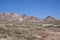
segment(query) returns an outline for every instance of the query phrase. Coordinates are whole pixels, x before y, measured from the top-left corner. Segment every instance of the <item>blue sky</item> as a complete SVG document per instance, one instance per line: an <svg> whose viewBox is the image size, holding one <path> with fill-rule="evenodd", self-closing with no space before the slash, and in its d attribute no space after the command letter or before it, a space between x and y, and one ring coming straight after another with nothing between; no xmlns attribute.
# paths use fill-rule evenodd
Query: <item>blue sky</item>
<svg viewBox="0 0 60 40"><path fill-rule="evenodd" d="M15 12L19 14L19 15L23 15L24 13L28 15L29 16L34 16L40 18L45 18L47 16L51 16L55 18L60 19L60 0L0 0L0 12Z"/></svg>

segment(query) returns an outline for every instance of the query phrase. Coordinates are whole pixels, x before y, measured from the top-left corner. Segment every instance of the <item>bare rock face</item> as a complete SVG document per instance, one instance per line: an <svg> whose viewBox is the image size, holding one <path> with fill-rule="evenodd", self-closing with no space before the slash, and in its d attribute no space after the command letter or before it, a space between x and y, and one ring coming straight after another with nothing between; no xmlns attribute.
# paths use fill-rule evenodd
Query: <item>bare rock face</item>
<svg viewBox="0 0 60 40"><path fill-rule="evenodd" d="M24 18L20 17L19 16L19 21L22 22L24 21Z"/></svg>

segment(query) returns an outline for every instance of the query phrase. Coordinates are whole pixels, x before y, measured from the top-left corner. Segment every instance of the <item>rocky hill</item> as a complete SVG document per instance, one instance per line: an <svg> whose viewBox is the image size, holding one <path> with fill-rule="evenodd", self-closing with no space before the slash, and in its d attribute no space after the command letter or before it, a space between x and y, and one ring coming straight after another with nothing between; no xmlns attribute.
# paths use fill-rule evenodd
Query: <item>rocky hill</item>
<svg viewBox="0 0 60 40"><path fill-rule="evenodd" d="M58 20L50 16L47 17L43 19L40 19L36 17L32 16L28 16L25 14L21 16L20 16L16 13L10 13L6 12L8 13L0 13L0 40L60 40L60 20Z"/></svg>

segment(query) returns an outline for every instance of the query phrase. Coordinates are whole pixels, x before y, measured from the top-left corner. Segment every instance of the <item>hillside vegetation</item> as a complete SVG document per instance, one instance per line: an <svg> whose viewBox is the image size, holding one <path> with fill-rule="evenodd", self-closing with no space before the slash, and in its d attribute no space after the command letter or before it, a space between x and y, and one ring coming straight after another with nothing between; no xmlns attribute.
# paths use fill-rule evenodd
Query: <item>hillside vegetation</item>
<svg viewBox="0 0 60 40"><path fill-rule="evenodd" d="M58 20L50 16L49 16L44 19L40 19L33 16L31 16L31 17L24 14L23 16L19 16L18 14L14 13L15 14L10 13L6 13L4 14L0 13L0 40L60 40L60 20Z"/></svg>

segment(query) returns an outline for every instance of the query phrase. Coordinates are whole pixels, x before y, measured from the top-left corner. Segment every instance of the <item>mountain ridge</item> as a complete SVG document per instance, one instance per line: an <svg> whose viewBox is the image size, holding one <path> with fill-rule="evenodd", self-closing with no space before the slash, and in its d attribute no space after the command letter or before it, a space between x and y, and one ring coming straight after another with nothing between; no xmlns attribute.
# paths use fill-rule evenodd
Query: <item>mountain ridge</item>
<svg viewBox="0 0 60 40"><path fill-rule="evenodd" d="M51 24L57 24L55 23L56 21L58 25L60 22L60 20L54 18L50 16L45 17L47 18L41 19L40 19L36 17L32 16L28 16L25 14L24 14L21 16L20 16L16 13L11 14L13 13L8 13L8 12L4 14L0 13L0 22L1 20L4 21L17 21L21 22L26 21L26 20L32 22L30 21L34 22L38 22Z"/></svg>
<svg viewBox="0 0 60 40"><path fill-rule="evenodd" d="M36 17L32 16L28 16L25 14L21 16L19 16L19 15L15 13L16 14L8 13L2 14L1 12L0 17L0 40L60 40L59 37L60 39L60 20L58 20L50 16L47 17L43 19L40 19Z"/></svg>

